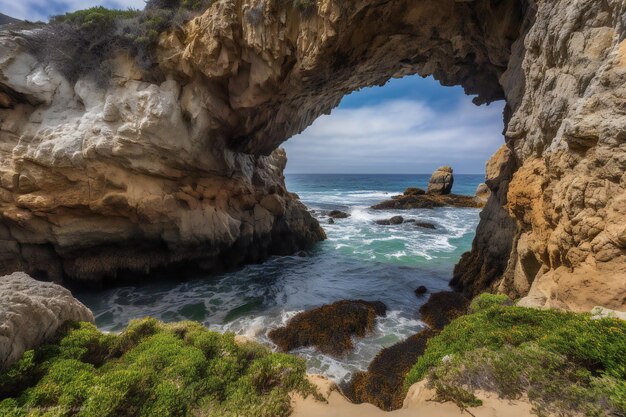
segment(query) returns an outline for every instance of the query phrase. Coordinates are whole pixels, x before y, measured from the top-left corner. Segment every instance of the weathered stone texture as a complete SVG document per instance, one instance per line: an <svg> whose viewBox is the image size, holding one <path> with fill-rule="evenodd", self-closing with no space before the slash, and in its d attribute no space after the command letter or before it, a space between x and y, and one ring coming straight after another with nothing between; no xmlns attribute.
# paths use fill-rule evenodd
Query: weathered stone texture
<svg viewBox="0 0 626 417"><path fill-rule="evenodd" d="M3 271L22 267L33 272L82 280L125 275L188 262L213 270L220 259L232 264L256 260L319 240L324 234L295 197L285 191L282 176L285 160L277 146L335 107L345 94L407 74L433 75L444 85L461 85L481 103L505 98L505 145L487 165L487 185L492 193L482 213L472 251L462 257L452 283L470 295L488 289L518 296L529 294L535 305L585 309L598 305L622 309L626 299L626 192L626 49L623 0L598 0L353 1L319 0L314 16L304 16L289 2L274 0L221 1L193 21L162 36L158 54L164 79L149 83L125 56L119 56L111 86L102 91L83 79L73 85L23 51L17 36L4 33L0 40L0 164L1 254Z"/></svg>
<svg viewBox="0 0 626 417"><path fill-rule="evenodd" d="M58 285L34 280L24 273L17 272L10 275L0 277L0 370L9 366L21 357L25 351L36 347L53 337L59 328L68 322L95 322L90 310L72 296L68 290Z"/></svg>

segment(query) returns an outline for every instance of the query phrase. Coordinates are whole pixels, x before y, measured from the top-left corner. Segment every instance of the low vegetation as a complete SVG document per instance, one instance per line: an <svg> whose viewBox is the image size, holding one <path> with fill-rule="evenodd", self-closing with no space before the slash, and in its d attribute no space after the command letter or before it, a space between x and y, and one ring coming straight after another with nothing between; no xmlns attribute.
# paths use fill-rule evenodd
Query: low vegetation
<svg viewBox="0 0 626 417"><path fill-rule="evenodd" d="M181 25L207 10L214 0L147 0L145 10L113 10L100 6L52 17L49 25L41 26L36 30L20 33L26 40L26 46L40 61L51 65L72 83L82 76L88 76L104 88L111 78L111 60L119 52L125 52L134 58L148 80L156 80L164 77L159 72L156 55L157 45L161 33ZM317 10L317 0L282 0L286 6L295 8L302 16L311 17ZM250 21L260 25L262 18L262 7L255 7L247 14Z"/></svg>
<svg viewBox="0 0 626 417"><path fill-rule="evenodd" d="M160 33L182 24L207 9L211 5L211 0L148 0L144 10L112 10L100 6L52 17L49 24L36 31L26 34L28 47L41 61L52 65L71 82L75 82L80 76L86 75L90 76L101 85L105 85L111 77L110 59L119 51L125 51L136 59L138 66L155 77L154 71L156 64L156 49Z"/></svg>
<svg viewBox="0 0 626 417"><path fill-rule="evenodd" d="M298 392L305 396L317 393L307 380L304 360L286 354L272 353L266 348L254 343L236 344L233 334L220 334L209 331L197 323L187 322L166 325L149 318L134 322L120 335L101 333L92 324L83 323L71 325L60 334L57 341L26 352L20 361L0 376L0 415L9 417L36 416L79 416L83 417L126 416L221 416L287 416L290 412L290 392Z"/></svg>
<svg viewBox="0 0 626 417"><path fill-rule="evenodd" d="M537 310L512 306L506 296L481 295L470 304L470 313L453 321L428 342L426 350L406 376L405 387L426 378L442 400L450 400L465 408L481 404L472 391L482 389L498 393L502 398L514 399L527 396L538 414L576 415L581 413L591 416L615 415L626 416L626 322L609 318L595 320L588 314L579 314L549 310Z"/></svg>

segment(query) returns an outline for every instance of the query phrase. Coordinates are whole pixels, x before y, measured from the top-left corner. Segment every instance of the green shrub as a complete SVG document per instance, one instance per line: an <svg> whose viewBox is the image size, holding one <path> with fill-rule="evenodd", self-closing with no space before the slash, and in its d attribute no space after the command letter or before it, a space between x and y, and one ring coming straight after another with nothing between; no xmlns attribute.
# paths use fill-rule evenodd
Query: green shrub
<svg viewBox="0 0 626 417"><path fill-rule="evenodd" d="M473 299L470 305L469 310L471 312L478 312L496 306L505 306L513 304L511 300L508 296L501 294L497 294L483 293Z"/></svg>
<svg viewBox="0 0 626 417"><path fill-rule="evenodd" d="M111 59L119 52L125 52L134 57L137 63L148 75L155 76L156 52L159 37L161 33L182 24L208 8L211 4L211 0L148 0L145 10L112 10L100 6L65 14L51 18L50 24L38 30L22 34L27 40L27 47L40 61L53 66L71 82L76 82L80 76L89 76L101 86L106 86L111 76Z"/></svg>
<svg viewBox="0 0 626 417"><path fill-rule="evenodd" d="M539 411L555 407L560 410L577 410L588 415L602 415L612 410L624 414L626 410L626 323L616 319L593 320L589 314L579 314L549 310L540 310L509 306L503 297L484 295L474 300L470 309L474 312L455 320L429 341L424 355L419 358L406 377L405 388L427 376L438 391L452 392L459 390L482 388L494 391L507 398L514 398L525 392Z"/></svg>
<svg viewBox="0 0 626 417"><path fill-rule="evenodd" d="M0 402L0 415L35 416L45 412L50 415L92 417L117 416L186 416L192 413L209 416L287 416L290 411L290 392L296 391L306 395L316 392L307 380L304 361L292 356L272 353L267 349L253 343L237 345L232 334L221 335L207 330L197 323L187 322L165 325L151 318L133 322L119 335L102 334L92 325L83 323L67 326L56 342L26 353L20 361L0 375L0 392L10 393L10 397Z"/></svg>

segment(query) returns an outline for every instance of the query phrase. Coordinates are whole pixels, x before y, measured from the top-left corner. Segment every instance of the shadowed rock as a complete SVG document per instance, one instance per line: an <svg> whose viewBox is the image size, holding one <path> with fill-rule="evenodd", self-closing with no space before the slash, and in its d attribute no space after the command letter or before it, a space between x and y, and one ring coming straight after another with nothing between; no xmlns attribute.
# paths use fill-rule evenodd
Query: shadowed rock
<svg viewBox="0 0 626 417"><path fill-rule="evenodd" d="M405 222L404 218L401 216L394 216L389 219L376 220L375 223L379 225L397 225L401 224Z"/></svg>
<svg viewBox="0 0 626 417"><path fill-rule="evenodd" d="M426 222L415 222L415 226L417 227L429 229L436 229L436 227L434 224Z"/></svg>
<svg viewBox="0 0 626 417"><path fill-rule="evenodd" d="M330 218L337 219L341 219L350 217L350 214L339 210L333 210L327 213Z"/></svg>
<svg viewBox="0 0 626 417"><path fill-rule="evenodd" d="M376 317L386 315L387 308L384 303L359 300L343 300L308 311L300 313L289 320L286 326L270 331L268 337L283 351L287 351L301 347L314 346L322 353L339 356L345 353L353 348L352 336L363 337L372 330L375 324Z"/></svg>
<svg viewBox="0 0 626 417"><path fill-rule="evenodd" d="M451 194L446 195L418 194L404 194L394 196L389 200L377 204L371 207L372 209L383 210L395 209L400 210L424 208L447 207L447 206L458 207L476 208L482 205L471 196Z"/></svg>
<svg viewBox="0 0 626 417"><path fill-rule="evenodd" d="M451 321L460 316L466 314L470 302L463 294L449 291L445 291L432 294L427 302L420 309L421 319L430 326L435 329L441 329Z"/></svg>
<svg viewBox="0 0 626 417"><path fill-rule="evenodd" d="M423 286L420 286L414 291L416 295L417 296L419 297L423 295L427 292L427 287Z"/></svg>
<svg viewBox="0 0 626 417"><path fill-rule="evenodd" d="M403 341L381 351L370 364L366 372L357 372L348 386L343 393L352 401L356 403L371 403L384 410L390 411L401 407L405 396L403 385L405 376L420 356L424 353L428 339L437 333L431 329L426 329Z"/></svg>
<svg viewBox="0 0 626 417"><path fill-rule="evenodd" d="M423 353L426 348L427 341L434 336L453 319L467 313L469 302L462 294L453 292L439 292L431 295L420 311L423 321L432 327L420 332L390 347L383 349L370 364L366 372L356 373L344 392L349 399L356 403L368 402L388 411L401 408L405 395L403 386L405 376Z"/></svg>

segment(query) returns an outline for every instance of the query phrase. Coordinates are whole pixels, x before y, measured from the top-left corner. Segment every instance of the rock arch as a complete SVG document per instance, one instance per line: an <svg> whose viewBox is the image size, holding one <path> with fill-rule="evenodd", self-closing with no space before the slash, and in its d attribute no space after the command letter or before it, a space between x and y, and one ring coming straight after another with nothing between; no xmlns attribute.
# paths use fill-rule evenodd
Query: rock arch
<svg viewBox="0 0 626 417"><path fill-rule="evenodd" d="M92 280L110 279L185 264L210 270L288 252L323 238L323 232L294 196L285 190L282 172L286 158L277 146L338 104L343 95L365 86L380 85L390 78L409 74L432 75L444 85L461 85L480 104L506 98L504 146L487 164L488 185L494 191L481 219L472 251L464 255L454 273L453 284L470 295L486 289L526 297L525 303L580 309L596 304L620 308L626 302L624 169L626 42L623 16L626 8L622 0L431 0L418 2L410 0L318 0L314 8L305 0L222 0L183 27L161 35L158 53L162 82L146 82L129 57L119 55L109 89L96 89L84 78L74 85L24 52L18 34L1 34L0 83L2 222L0 248L3 272L22 268L55 279Z"/></svg>

